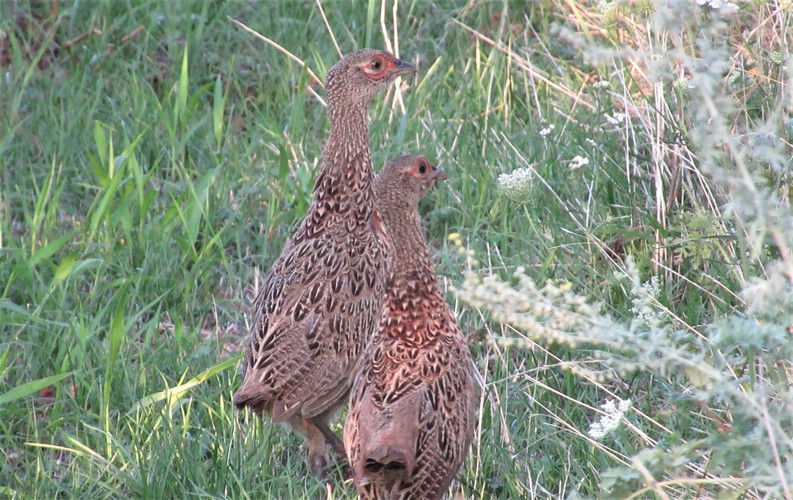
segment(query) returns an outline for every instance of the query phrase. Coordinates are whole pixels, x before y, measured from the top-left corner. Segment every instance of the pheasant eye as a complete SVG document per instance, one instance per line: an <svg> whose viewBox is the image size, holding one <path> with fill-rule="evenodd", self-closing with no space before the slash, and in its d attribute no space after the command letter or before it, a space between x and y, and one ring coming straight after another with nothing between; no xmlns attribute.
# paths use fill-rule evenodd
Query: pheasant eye
<svg viewBox="0 0 793 500"><path fill-rule="evenodd" d="M427 165L423 162L420 162L418 166L418 170L420 174L425 174L427 169Z"/></svg>
<svg viewBox="0 0 793 500"><path fill-rule="evenodd" d="M380 70L382 66L382 62L378 59L374 59L370 64L371 69L376 70Z"/></svg>

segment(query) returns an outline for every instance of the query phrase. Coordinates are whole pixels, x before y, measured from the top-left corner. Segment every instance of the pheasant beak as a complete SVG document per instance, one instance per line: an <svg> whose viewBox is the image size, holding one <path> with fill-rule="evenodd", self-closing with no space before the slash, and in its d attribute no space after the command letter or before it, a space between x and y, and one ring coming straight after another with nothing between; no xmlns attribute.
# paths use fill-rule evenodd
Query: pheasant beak
<svg viewBox="0 0 793 500"><path fill-rule="evenodd" d="M446 180L449 178L442 168L436 168L435 172L430 176L431 180L435 181Z"/></svg>
<svg viewBox="0 0 793 500"><path fill-rule="evenodd" d="M396 58L394 62L395 66L392 70L392 74L394 77L403 75L408 74L413 74L417 72L417 69L411 64L405 61Z"/></svg>

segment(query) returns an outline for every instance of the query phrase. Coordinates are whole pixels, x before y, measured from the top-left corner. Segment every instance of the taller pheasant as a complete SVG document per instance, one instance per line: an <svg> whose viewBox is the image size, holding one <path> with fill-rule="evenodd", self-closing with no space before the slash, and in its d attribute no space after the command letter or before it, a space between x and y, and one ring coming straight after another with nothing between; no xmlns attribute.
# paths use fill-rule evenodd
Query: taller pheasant
<svg viewBox="0 0 793 500"><path fill-rule="evenodd" d="M254 304L254 316L244 360L244 381L232 399L238 408L248 407L258 413L268 413L275 422L284 422L307 439L309 468L319 476L328 466L327 445L329 441L338 457L344 455L343 443L328 427L329 419L346 400L357 361L378 323L387 276L390 243L374 201L373 184L374 174L370 154L368 106L372 97L390 85L398 76L415 72L415 68L387 52L365 49L344 57L329 70L326 79L327 104L331 127L330 135L323 152L321 169L315 181L313 200L303 221L267 274Z"/></svg>

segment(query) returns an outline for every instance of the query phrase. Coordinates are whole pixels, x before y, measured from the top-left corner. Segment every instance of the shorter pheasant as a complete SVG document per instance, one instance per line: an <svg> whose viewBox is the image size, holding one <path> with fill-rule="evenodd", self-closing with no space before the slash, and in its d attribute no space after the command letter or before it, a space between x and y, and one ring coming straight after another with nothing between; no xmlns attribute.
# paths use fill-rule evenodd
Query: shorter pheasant
<svg viewBox="0 0 793 500"><path fill-rule="evenodd" d="M368 499L438 499L444 495L469 450L475 423L474 363L465 338L458 326L441 290L431 262L429 249L419 216L418 205L425 192L439 180L448 178L445 173L420 156L402 156L387 162L375 180L375 199L393 243L392 266L379 328L363 355L350 398L350 406L344 428L344 443L359 496Z"/></svg>

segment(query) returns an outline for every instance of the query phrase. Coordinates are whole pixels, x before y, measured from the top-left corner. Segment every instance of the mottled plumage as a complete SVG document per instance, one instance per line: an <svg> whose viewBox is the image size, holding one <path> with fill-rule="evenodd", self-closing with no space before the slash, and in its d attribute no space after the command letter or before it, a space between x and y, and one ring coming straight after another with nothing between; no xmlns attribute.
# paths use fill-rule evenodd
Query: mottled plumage
<svg viewBox="0 0 793 500"><path fill-rule="evenodd" d="M368 122L368 106L371 98L390 84L397 76L416 71L413 67L386 52L366 49L346 56L329 70L326 80L327 102L332 131L323 152L321 169L316 179L312 203L303 221L267 274L254 304L254 316L244 361L244 381L233 397L236 406L268 413L275 422L286 422L308 440L309 466L316 475L327 467L326 445L329 440L337 454L344 454L342 441L328 429L328 422L337 408L346 401L356 363L378 323L387 275L389 241L374 203Z"/></svg>
<svg viewBox="0 0 793 500"><path fill-rule="evenodd" d="M352 390L344 434L344 441L357 490L362 498L393 499L437 499L444 495L469 450L475 423L474 363L464 336L460 330L440 288L430 258L429 248L419 219L418 204L423 194L438 179L446 179L444 172L434 167L424 157L404 156L388 162L375 181L376 200L393 243L393 262L379 328L366 350Z"/></svg>

